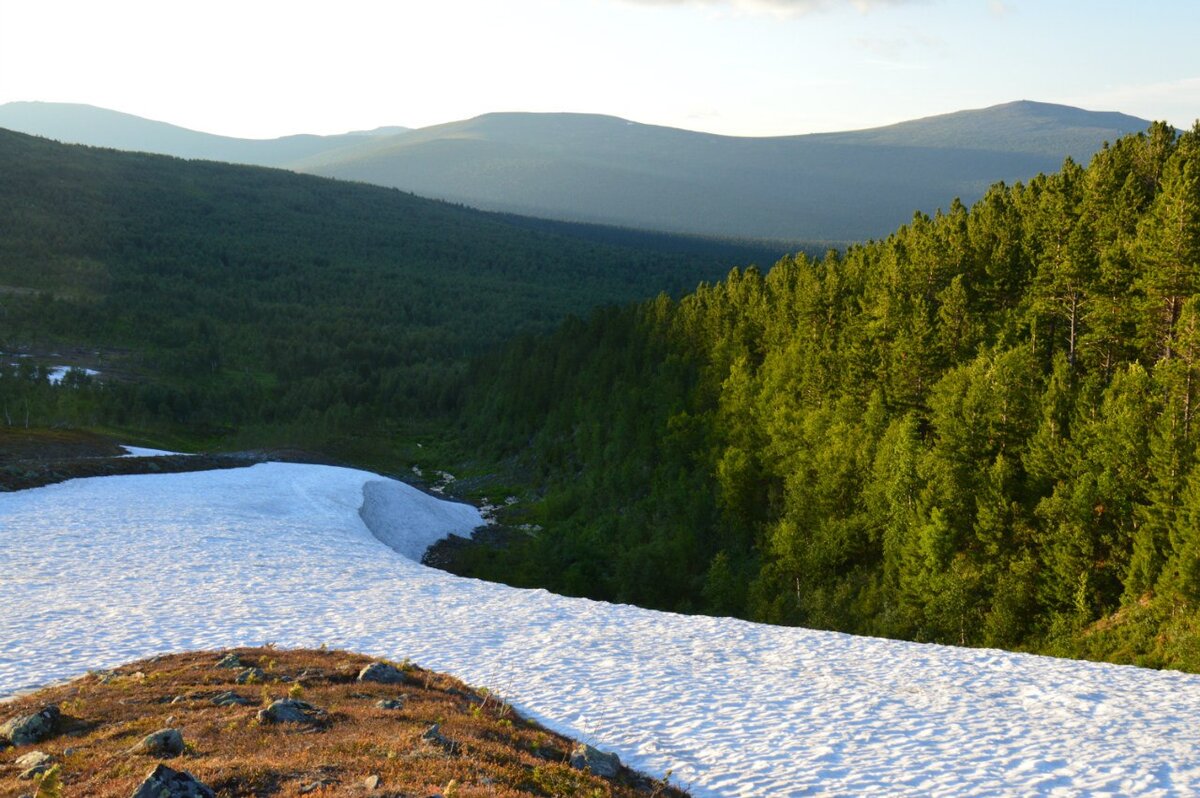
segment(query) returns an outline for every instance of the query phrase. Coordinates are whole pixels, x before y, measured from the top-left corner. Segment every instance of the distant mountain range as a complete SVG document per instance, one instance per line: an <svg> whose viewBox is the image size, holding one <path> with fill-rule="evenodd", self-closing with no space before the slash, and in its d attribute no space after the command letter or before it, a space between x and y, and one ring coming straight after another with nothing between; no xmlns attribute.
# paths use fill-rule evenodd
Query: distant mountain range
<svg viewBox="0 0 1200 798"><path fill-rule="evenodd" d="M1107 141L1148 128L1149 121L1118 113L1094 112L1066 106L1022 101L853 132L760 138L729 137L637 123L600 115L500 113L414 130L386 128L364 134L286 137L262 142L213 136L86 106L23 102L0 106L0 126L71 142L278 167L382 185L486 209L557 219L715 236L783 240L849 241L884 236L919 210L931 213L957 197L972 203L994 182L1025 180L1041 172L1056 171L1066 156L1084 162Z"/></svg>
<svg viewBox="0 0 1200 798"><path fill-rule="evenodd" d="M15 102L0 105L0 127L70 143L170 155L177 157L286 168L302 159L354 146L371 137L396 135L409 129L401 127L385 127L374 130L327 136L301 134L266 140L245 139L204 133L115 111L87 105L37 102Z"/></svg>

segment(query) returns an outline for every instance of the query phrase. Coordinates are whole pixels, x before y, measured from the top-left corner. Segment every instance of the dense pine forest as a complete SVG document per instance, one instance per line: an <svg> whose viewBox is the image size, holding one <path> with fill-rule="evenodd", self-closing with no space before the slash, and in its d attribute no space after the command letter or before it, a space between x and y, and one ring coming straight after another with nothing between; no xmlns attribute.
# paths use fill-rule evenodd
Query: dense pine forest
<svg viewBox="0 0 1200 798"><path fill-rule="evenodd" d="M929 641L1000 647L1200 670L1200 421L1193 420L1200 382L1200 127L1182 134L1161 124L1104 148L1086 168L1067 160L1060 172L1012 186L996 185L970 210L957 202L932 218L921 214L885 240L785 258L768 271L728 266L766 260L763 248L498 217L383 189L267 170L66 146L0 131L0 344L3 423L119 430L211 447L291 444L398 471L414 426L445 439L440 466L492 474L532 501L512 512L536 527L461 553L451 567L471 575L646 606ZM66 351L102 375L49 384L43 366Z"/></svg>
<svg viewBox="0 0 1200 798"><path fill-rule="evenodd" d="M663 289L679 293L726 273L733 258L777 259L779 252L752 246L659 236L652 247L615 231L562 225L550 231L392 190L265 169L64 145L0 130L0 352L0 397L5 423L99 427L168 434L183 443L245 441L322 448L351 437L372 444L404 422L438 421L457 408L467 362L516 334L550 330L570 313L584 313L598 305L652 297ZM98 379L72 373L63 390L50 386L43 369L69 350L71 363L102 372Z"/></svg>
<svg viewBox="0 0 1200 798"><path fill-rule="evenodd" d="M456 567L475 575L610 600L924 641L1000 647L1200 669L1200 468L1197 464L1200 387L1200 126L1183 134L1158 124L1103 149L1086 168L1067 160L1060 172L1013 186L995 185L971 210L956 202L933 218L921 214L889 237L818 258L789 257L767 272L740 270L679 300L659 299L569 322L552 336L523 339L476 371L465 426L491 456L522 462L545 493L534 517L543 529L503 546L474 549Z"/></svg>

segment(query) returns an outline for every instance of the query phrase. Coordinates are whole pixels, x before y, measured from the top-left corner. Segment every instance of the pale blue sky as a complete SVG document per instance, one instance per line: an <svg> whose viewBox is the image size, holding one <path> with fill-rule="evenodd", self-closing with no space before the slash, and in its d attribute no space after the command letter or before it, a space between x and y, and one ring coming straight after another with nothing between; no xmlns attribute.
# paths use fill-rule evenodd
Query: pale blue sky
<svg viewBox="0 0 1200 798"><path fill-rule="evenodd" d="M0 101L37 100L89 103L217 133L260 138L296 132L332 133L391 124L422 126L499 110L604 112L643 122L740 135L769 135L852 129L1020 99L1067 103L1095 110L1115 110L1189 127L1200 114L1200 2L1051 2L1027 0L416 0L319 2L259 0L0 0Z"/></svg>

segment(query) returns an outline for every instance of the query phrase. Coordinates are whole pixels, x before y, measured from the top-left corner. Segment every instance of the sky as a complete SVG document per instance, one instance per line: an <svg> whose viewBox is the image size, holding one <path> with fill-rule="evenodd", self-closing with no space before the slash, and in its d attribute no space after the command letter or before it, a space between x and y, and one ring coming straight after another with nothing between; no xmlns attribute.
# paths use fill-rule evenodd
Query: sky
<svg viewBox="0 0 1200 798"><path fill-rule="evenodd" d="M1115 110L1188 128L1200 115L1200 4L1192 0L1073 2L1050 0L345 0L334 2L248 0L0 0L0 102L34 100L91 104L214 133L258 139L302 132L327 134L392 125L420 127L496 111L567 111L610 114L641 122L733 135L761 136L857 129L1022 99L1070 104L1094 110Z"/></svg>

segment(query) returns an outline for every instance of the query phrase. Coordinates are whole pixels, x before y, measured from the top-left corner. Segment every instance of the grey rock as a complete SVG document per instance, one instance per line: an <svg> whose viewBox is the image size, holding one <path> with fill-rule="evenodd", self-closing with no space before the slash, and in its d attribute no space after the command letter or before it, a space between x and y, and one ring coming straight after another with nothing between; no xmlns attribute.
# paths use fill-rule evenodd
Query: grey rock
<svg viewBox="0 0 1200 798"><path fill-rule="evenodd" d="M381 662L374 662L364 667L357 676L358 682L373 682L383 684L404 684L410 681L404 672L392 665Z"/></svg>
<svg viewBox="0 0 1200 798"><path fill-rule="evenodd" d="M614 778L618 773L621 766L620 760L616 754L605 753L589 745L579 743L572 752L569 761L571 767L580 770L587 770L603 778Z"/></svg>
<svg viewBox="0 0 1200 798"><path fill-rule="evenodd" d="M257 715L258 722L266 724L273 723L296 723L312 725L319 725L325 722L328 716L327 712L304 701L293 699L281 699L273 702L265 709L259 711Z"/></svg>
<svg viewBox="0 0 1200 798"><path fill-rule="evenodd" d="M46 772L53 764L53 757L41 751L33 751L15 759L16 766L22 770L18 778L22 780L30 780Z"/></svg>
<svg viewBox="0 0 1200 798"><path fill-rule="evenodd" d="M159 756L177 756L183 752L184 748L183 736L178 729L166 728L153 733L145 737L130 750L131 753Z"/></svg>
<svg viewBox="0 0 1200 798"><path fill-rule="evenodd" d="M17 746L37 743L53 735L56 726L61 716L58 706L50 705L33 714L13 717L0 726L0 738L6 739L13 745Z"/></svg>
<svg viewBox="0 0 1200 798"><path fill-rule="evenodd" d="M216 664L215 667L233 669L246 667L235 653L231 652L222 657Z"/></svg>
<svg viewBox="0 0 1200 798"><path fill-rule="evenodd" d="M28 768L53 761L52 757L41 751L33 751L15 759L14 764L20 768Z"/></svg>
<svg viewBox="0 0 1200 798"><path fill-rule="evenodd" d="M46 773L53 765L48 762L44 764L34 766L21 772L18 777L19 780L29 781Z"/></svg>
<svg viewBox="0 0 1200 798"><path fill-rule="evenodd" d="M251 706L257 702L239 695L231 691L225 691L215 696L210 700L213 705L224 707L227 706Z"/></svg>
<svg viewBox="0 0 1200 798"><path fill-rule="evenodd" d="M405 708L407 702L402 698L398 699L383 699L376 702L375 707L386 710L401 710Z"/></svg>
<svg viewBox="0 0 1200 798"><path fill-rule="evenodd" d="M421 739L426 742L448 748L453 748L454 742L440 733L440 725L435 723L431 726L421 735Z"/></svg>
<svg viewBox="0 0 1200 798"><path fill-rule="evenodd" d="M245 670L238 674L236 681L237 684L245 684L264 681L265 677L265 672L256 667L252 667Z"/></svg>
<svg viewBox="0 0 1200 798"><path fill-rule="evenodd" d="M131 796L131 798L215 798L215 792L186 772L176 771L160 763L148 776Z"/></svg>

